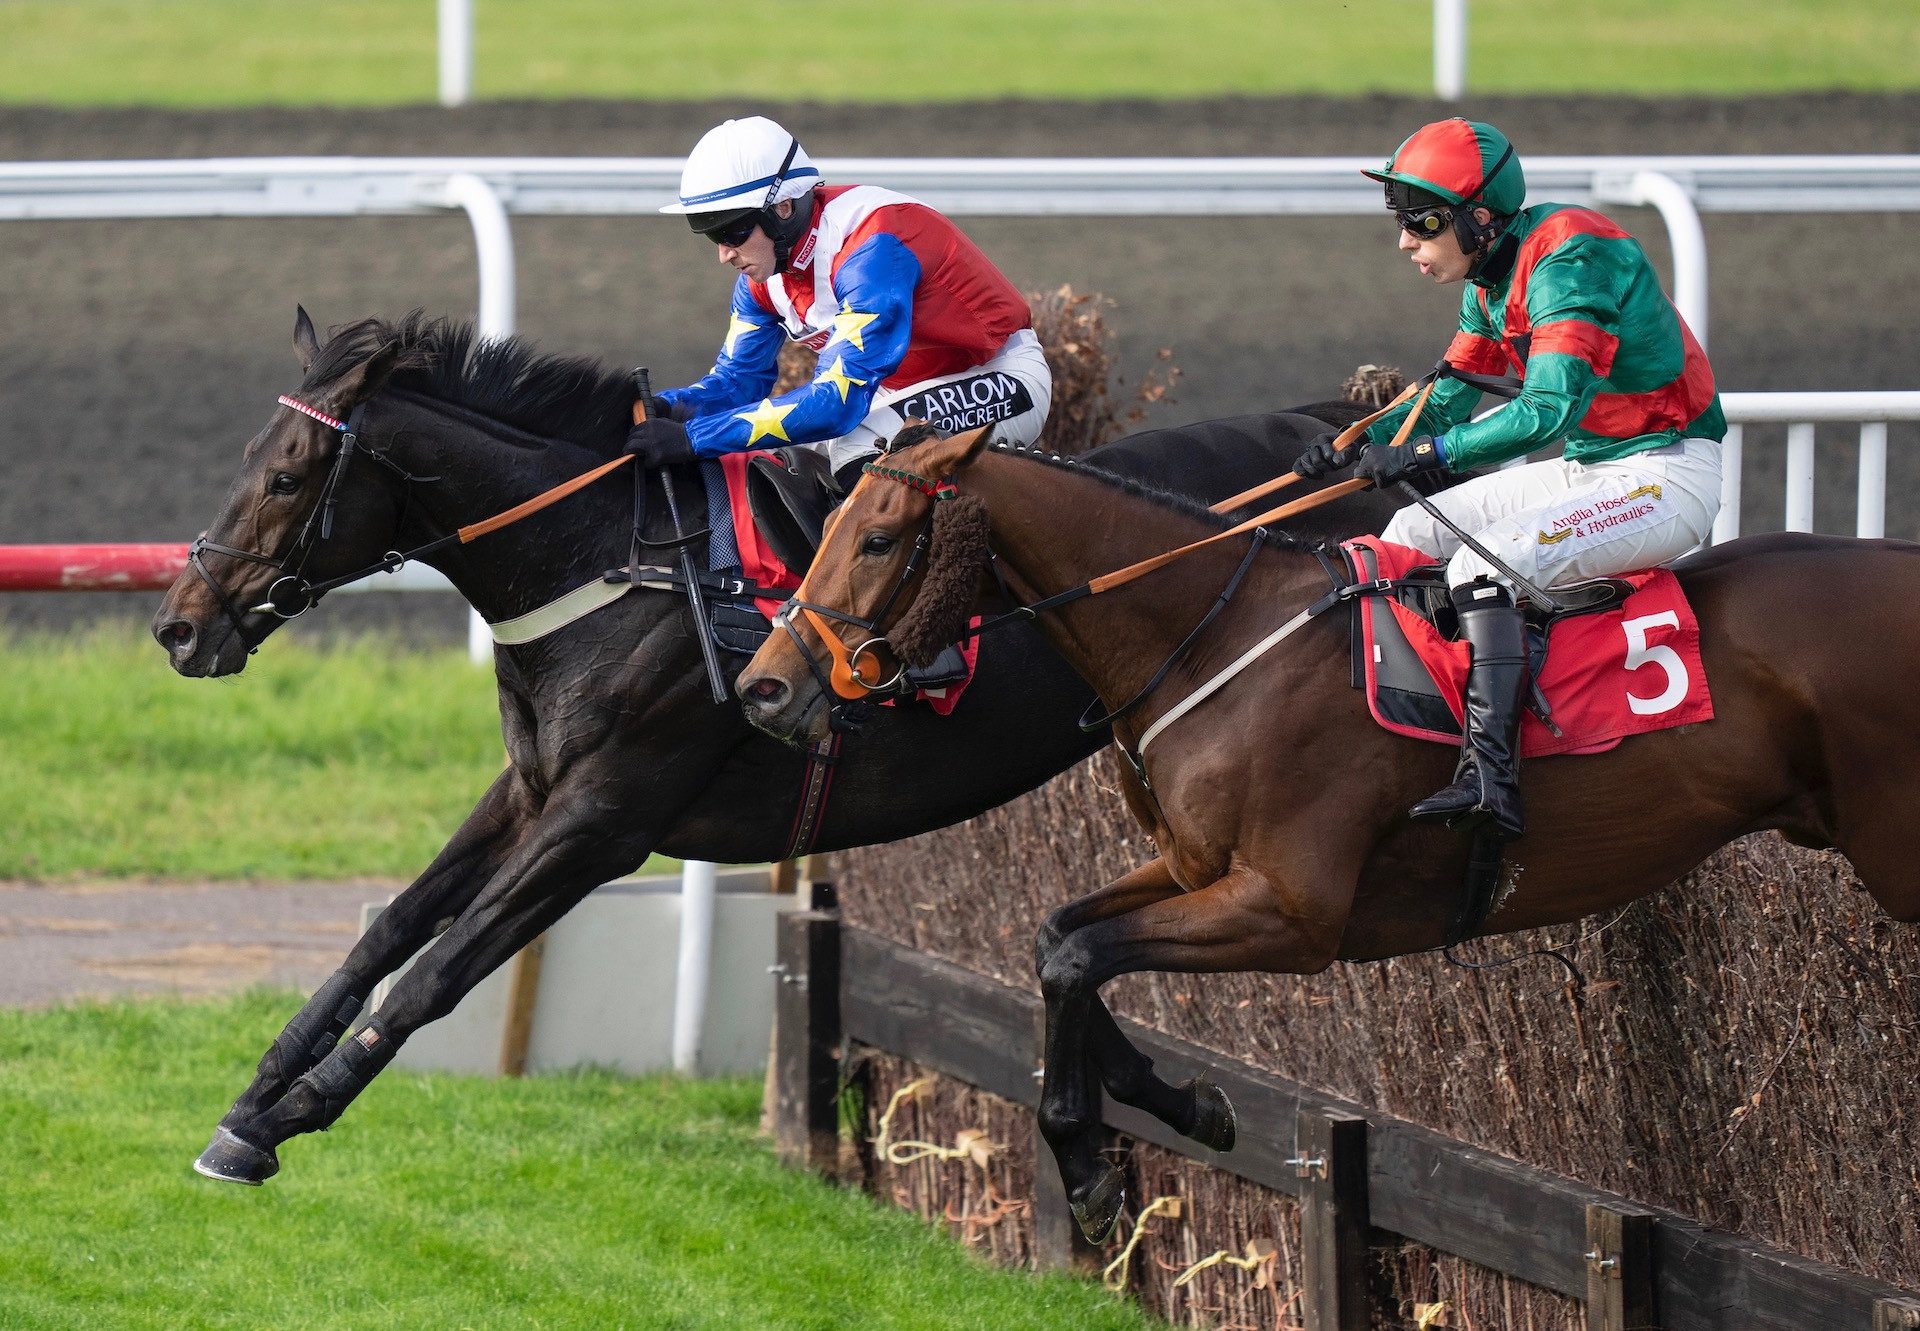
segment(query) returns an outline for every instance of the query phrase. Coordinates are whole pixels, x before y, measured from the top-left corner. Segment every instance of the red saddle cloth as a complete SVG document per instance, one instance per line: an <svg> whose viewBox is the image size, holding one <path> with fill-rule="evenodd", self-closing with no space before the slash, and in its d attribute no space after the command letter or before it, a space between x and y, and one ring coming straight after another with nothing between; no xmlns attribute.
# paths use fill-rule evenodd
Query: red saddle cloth
<svg viewBox="0 0 1920 1331"><path fill-rule="evenodd" d="M755 456L774 456L764 452L738 452L725 454L718 458L727 487L731 520L744 578L768 590L791 592L799 587L803 576L790 569L774 552L754 525L747 486L747 462ZM962 650L967 669L966 677L944 688L919 691L915 697L943 717L952 711L971 682L977 666L979 637L969 638ZM783 600L761 597L754 600L755 607L771 621L783 605Z"/></svg>
<svg viewBox="0 0 1920 1331"><path fill-rule="evenodd" d="M1619 607L1565 618L1554 624L1539 684L1562 735L1556 736L1529 711L1522 717L1521 744L1523 757L1605 751L1628 735L1711 720L1715 713L1699 651L1699 627L1676 577L1663 568L1622 576L1635 590ZM1463 716L1462 698L1470 651L1468 643L1446 641L1430 622L1386 595L1359 598L1366 691L1370 710L1379 724L1396 733L1449 744L1458 744ZM1455 722L1451 733L1417 721L1417 710L1382 701L1382 663L1400 646L1386 639L1397 634L1418 659ZM1420 551L1364 537L1344 543L1359 568L1368 567L1357 551L1370 551L1379 577L1396 578L1435 561Z"/></svg>

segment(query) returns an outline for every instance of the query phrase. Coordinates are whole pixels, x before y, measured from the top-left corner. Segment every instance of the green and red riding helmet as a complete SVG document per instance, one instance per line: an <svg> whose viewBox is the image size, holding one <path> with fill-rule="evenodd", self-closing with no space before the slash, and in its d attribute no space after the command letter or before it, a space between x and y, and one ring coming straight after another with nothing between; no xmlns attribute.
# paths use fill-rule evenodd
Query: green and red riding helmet
<svg viewBox="0 0 1920 1331"><path fill-rule="evenodd" d="M1409 227L1417 237L1429 238L1451 221L1465 253L1479 254L1497 238L1524 203L1526 188L1521 164L1505 134L1489 124L1453 118L1424 125L1401 144L1380 170L1362 173L1385 184L1387 206L1398 214L1425 213L1424 226ZM1487 208L1494 220L1482 226L1472 216L1475 206Z"/></svg>

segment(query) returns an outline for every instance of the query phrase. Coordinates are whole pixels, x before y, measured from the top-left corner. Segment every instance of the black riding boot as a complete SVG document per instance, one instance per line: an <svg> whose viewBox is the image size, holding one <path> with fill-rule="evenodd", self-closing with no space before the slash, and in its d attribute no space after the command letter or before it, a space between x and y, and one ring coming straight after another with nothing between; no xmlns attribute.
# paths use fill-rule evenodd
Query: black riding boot
<svg viewBox="0 0 1920 1331"><path fill-rule="evenodd" d="M1465 735L1453 783L1412 808L1410 817L1423 820L1444 820L1456 831L1475 830L1491 820L1507 840L1519 838L1525 830L1517 784L1518 734L1529 669L1523 616L1504 587L1484 579L1451 592L1462 631L1472 650L1465 692Z"/></svg>

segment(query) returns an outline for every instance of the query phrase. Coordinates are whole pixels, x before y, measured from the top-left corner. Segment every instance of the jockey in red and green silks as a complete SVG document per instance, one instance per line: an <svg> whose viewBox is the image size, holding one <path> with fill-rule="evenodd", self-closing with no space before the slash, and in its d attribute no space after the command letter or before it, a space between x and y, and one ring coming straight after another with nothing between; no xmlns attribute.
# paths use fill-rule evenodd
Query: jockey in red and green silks
<svg viewBox="0 0 1920 1331"><path fill-rule="evenodd" d="M1511 569L1545 587L1652 567L1676 558L1707 539L1719 508L1724 418L1706 355L1667 296L1639 243L1612 221L1591 209L1548 203L1526 207L1523 167L1503 133L1483 123L1451 118L1422 127L1376 172L1400 227L1398 247L1433 282L1464 284L1459 328L1443 359L1443 369L1520 377L1519 395L1477 421L1470 418L1480 391L1457 378L1439 377L1408 441L1391 444L1410 406L1389 414L1367 431L1366 447L1335 455L1323 446L1304 455L1295 470L1316 477L1351 463L1381 486L1423 474L1465 473L1565 443L1563 456L1487 473L1440 492L1431 501ZM1518 724L1527 671L1523 623L1508 579L1418 505L1395 515L1381 536L1444 560L1463 635L1472 645L1465 740L1455 782L1412 811L1461 829L1492 826L1509 838L1523 833L1516 769Z"/></svg>

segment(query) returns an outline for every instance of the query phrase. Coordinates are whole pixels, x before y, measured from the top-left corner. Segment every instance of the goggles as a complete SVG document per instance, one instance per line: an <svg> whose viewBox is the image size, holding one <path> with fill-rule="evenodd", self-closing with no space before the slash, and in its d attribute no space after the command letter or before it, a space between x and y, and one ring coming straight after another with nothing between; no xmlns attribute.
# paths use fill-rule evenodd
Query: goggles
<svg viewBox="0 0 1920 1331"><path fill-rule="evenodd" d="M694 230L715 244L736 248L746 243L760 226L762 221L760 209L750 209L737 213L719 215L694 215L690 220Z"/></svg>
<svg viewBox="0 0 1920 1331"><path fill-rule="evenodd" d="M1428 207L1395 208L1395 217L1400 228L1417 239L1425 240L1437 237L1453 223L1454 211L1452 206L1426 206Z"/></svg>

